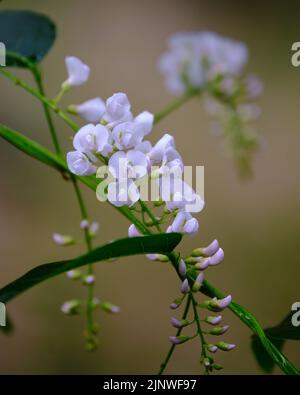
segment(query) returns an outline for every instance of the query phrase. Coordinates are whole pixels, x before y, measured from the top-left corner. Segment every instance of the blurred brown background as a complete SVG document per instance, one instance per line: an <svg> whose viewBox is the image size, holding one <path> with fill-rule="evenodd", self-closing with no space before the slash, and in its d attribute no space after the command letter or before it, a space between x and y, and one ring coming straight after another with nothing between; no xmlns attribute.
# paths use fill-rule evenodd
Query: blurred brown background
<svg viewBox="0 0 300 395"><path fill-rule="evenodd" d="M298 253L300 227L299 200L300 194L299 173L299 95L300 69L290 66L291 44L300 40L299 16L300 10L296 2L249 2L184 0L16 1L1 1L1 9L29 9L48 14L58 25L58 39L42 64L48 93L53 98L66 75L64 60L65 55L77 55L92 67L91 78L87 84L72 91L64 100L63 104L77 103L98 95L105 98L117 91L126 91L132 103L134 113L143 110L158 111L173 98L165 90L162 78L156 68L157 57L164 51L167 37L177 31L212 30L245 42L249 46L250 58L248 70L259 75L265 85L265 92L261 100L262 114L257 123L263 145L254 162L255 177L250 182L241 182L217 138L213 137L209 128L209 118L198 101L191 101L156 127L151 137L153 142L167 131L175 135L178 147L188 165L205 165L205 187L206 209L199 216L201 230L197 239L185 240L183 250L188 250L218 238L225 250L226 258L221 266L207 273L208 279L254 313L264 326L277 324L288 312L292 303L300 299L299 288L300 270ZM37 287L9 304L8 310L16 325L16 332L9 338L0 335L0 373L106 374L143 374L156 373L169 346L168 336L174 332L168 323L172 313L168 308L170 301L178 295L178 280L169 265L148 262L143 256L97 265L97 296L122 306L122 314L115 316L98 313L101 325L99 350L92 355L84 351L82 335L84 317L66 317L58 311L62 302L75 297L85 296L85 289L61 276ZM52 170L23 155L4 141L0 141L0 216L1 286L38 264L83 253L83 247L60 248L52 243L51 234L56 231L80 236L78 207L71 186ZM26 93L1 77L1 122L23 132L52 149L40 104ZM260 371L250 350L250 331L228 311L225 320L232 325L226 339L239 345L233 353L219 353L216 360L225 366L227 374L256 374ZM128 224L113 208L97 202L93 193L85 190L91 216L102 224L97 244L126 235ZM200 372L198 342L194 341L178 348L167 371L173 374L196 374ZM300 366L299 343L289 342L284 351L296 365ZM60 120L55 119L65 149L71 149L70 132ZM26 71L16 71L24 78L32 82Z"/></svg>

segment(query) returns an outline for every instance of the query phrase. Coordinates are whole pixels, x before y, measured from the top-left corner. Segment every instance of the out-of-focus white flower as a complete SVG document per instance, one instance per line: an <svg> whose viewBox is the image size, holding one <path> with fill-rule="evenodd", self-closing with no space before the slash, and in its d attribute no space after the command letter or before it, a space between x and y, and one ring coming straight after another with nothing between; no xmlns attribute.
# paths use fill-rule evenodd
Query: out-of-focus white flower
<svg viewBox="0 0 300 395"><path fill-rule="evenodd" d="M74 174L81 176L88 176L96 173L96 168L92 164L84 153L77 151L72 151L67 153L67 164L70 171Z"/></svg>
<svg viewBox="0 0 300 395"><path fill-rule="evenodd" d="M147 111L144 111L134 118L134 123L135 123L139 124L143 131L144 136L148 135L152 130L153 126L154 119L154 115L151 113Z"/></svg>
<svg viewBox="0 0 300 395"><path fill-rule="evenodd" d="M111 156L108 163L110 172L115 178L120 179L124 179L128 178L137 179L141 178L147 174L148 164L146 155L139 151L135 150L131 150L127 152L121 151L117 152Z"/></svg>
<svg viewBox="0 0 300 395"><path fill-rule="evenodd" d="M73 56L69 56L65 58L65 63L67 70L68 74L68 78L63 84L63 88L74 86L82 85L84 83L88 80L90 72L90 70L89 66L83 63L79 58Z"/></svg>
<svg viewBox="0 0 300 395"><path fill-rule="evenodd" d="M106 127L100 124L96 125L91 124L87 124L80 129L76 134L73 140L73 145L75 149L79 151L88 155L91 160L94 160L94 154L100 153L105 156L112 151L112 147L111 143L112 141L110 133Z"/></svg>
<svg viewBox="0 0 300 395"><path fill-rule="evenodd" d="M144 130L142 125L136 122L125 122L119 124L115 126L112 132L112 138L113 136L115 146L120 150L133 148L142 142L144 135Z"/></svg>
<svg viewBox="0 0 300 395"><path fill-rule="evenodd" d="M104 120L113 126L121 122L131 121L133 117L131 111L131 106L127 96L125 93L120 92L114 94L106 100L106 112L103 117Z"/></svg>
<svg viewBox="0 0 300 395"><path fill-rule="evenodd" d="M264 87L262 82L257 76L250 74L252 75L247 76L246 81L246 88L248 96L252 99L253 99L261 95L264 89Z"/></svg>
<svg viewBox="0 0 300 395"><path fill-rule="evenodd" d="M140 197L140 193L136 185L130 179L125 179L125 180L114 182L109 183L107 197L110 203L117 207L126 206L130 207L131 206L138 201Z"/></svg>
<svg viewBox="0 0 300 395"><path fill-rule="evenodd" d="M189 87L198 88L202 87L206 82L212 80L218 75L235 75L241 72L248 58L248 54L247 47L242 43L223 37L211 32L190 32L186 33L178 33L172 36L168 42L169 51L162 55L159 61L159 68L166 78L166 85L169 90L176 94L183 94Z"/></svg>
<svg viewBox="0 0 300 395"><path fill-rule="evenodd" d="M97 97L92 99L91 99L84 102L78 105L72 106L70 106L70 111L75 113L88 122L92 123L96 123L95 124L99 122L103 116L106 110L105 104L101 98Z"/></svg>

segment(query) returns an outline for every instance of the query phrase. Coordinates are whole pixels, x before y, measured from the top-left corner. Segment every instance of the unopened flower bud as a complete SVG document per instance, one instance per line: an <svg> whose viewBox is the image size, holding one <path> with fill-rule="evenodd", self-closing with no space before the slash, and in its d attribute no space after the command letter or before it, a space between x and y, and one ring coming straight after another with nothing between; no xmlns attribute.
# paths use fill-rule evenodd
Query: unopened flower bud
<svg viewBox="0 0 300 395"><path fill-rule="evenodd" d="M67 235L63 235L58 233L54 233L52 237L54 242L58 245L62 246L66 246L71 245L75 243L74 239L71 236Z"/></svg>
<svg viewBox="0 0 300 395"><path fill-rule="evenodd" d="M229 325L223 325L225 326L220 327L222 326L217 326L212 329L209 333L213 335L221 335L225 333L229 329Z"/></svg>
<svg viewBox="0 0 300 395"><path fill-rule="evenodd" d="M228 296L222 299L218 299L216 298L212 299L209 303L209 307L210 307L212 311L221 311L223 310L231 304L232 299L231 295L228 295Z"/></svg>
<svg viewBox="0 0 300 395"><path fill-rule="evenodd" d="M220 315L218 316L207 316L205 319L206 322L212 325L217 325L221 322L222 318L222 316Z"/></svg>
<svg viewBox="0 0 300 395"><path fill-rule="evenodd" d="M109 302L103 302L105 303L101 303L100 306L105 312L111 313L115 314L120 312L120 307L112 304Z"/></svg>
<svg viewBox="0 0 300 395"><path fill-rule="evenodd" d="M89 227L89 221L86 219L82 220L80 223L80 228L82 229L86 229L86 231Z"/></svg>
<svg viewBox="0 0 300 395"><path fill-rule="evenodd" d="M204 279L204 275L203 272L200 272L197 277L192 287L192 291L195 292L199 291L202 285Z"/></svg>
<svg viewBox="0 0 300 395"><path fill-rule="evenodd" d="M73 315L78 314L81 306L81 304L79 300L69 300L71 301L67 301L61 306L61 310L64 314Z"/></svg>
<svg viewBox="0 0 300 395"><path fill-rule="evenodd" d="M170 305L169 307L174 310L178 308L181 304L183 300L183 297L179 298L178 298L173 301Z"/></svg>
<svg viewBox="0 0 300 395"><path fill-rule="evenodd" d="M171 323L173 327L179 329L189 325L190 323L190 321L186 320L178 320L177 318L173 317L171 319Z"/></svg>
<svg viewBox="0 0 300 395"><path fill-rule="evenodd" d="M83 279L83 284L86 285L91 285L95 283L95 276L93 275L86 275Z"/></svg>
<svg viewBox="0 0 300 395"><path fill-rule="evenodd" d="M188 336L170 336L169 339L172 344L176 345L184 343L190 339L190 337Z"/></svg>
<svg viewBox="0 0 300 395"><path fill-rule="evenodd" d="M184 278L186 274L187 268L185 263L183 259L180 259L180 261L178 267L179 274Z"/></svg>
<svg viewBox="0 0 300 395"><path fill-rule="evenodd" d="M234 344L227 343L222 341L222 342L217 343L216 345L220 350L225 351L230 351L236 347L236 345Z"/></svg>
<svg viewBox="0 0 300 395"><path fill-rule="evenodd" d="M82 276L82 274L80 270L78 269L73 269L75 270L71 270L67 272L66 273L66 274L69 279L76 280L80 279Z"/></svg>
<svg viewBox="0 0 300 395"><path fill-rule="evenodd" d="M216 253L219 248L219 244L217 240L214 240L214 241L207 246L208 247L198 248L193 250L191 255L194 257L203 256L210 256Z"/></svg>
<svg viewBox="0 0 300 395"><path fill-rule="evenodd" d="M185 279L182 284L181 289L181 293L186 294L190 291L190 288L189 284L188 279Z"/></svg>
<svg viewBox="0 0 300 395"><path fill-rule="evenodd" d="M166 255L158 254L146 254L146 257L151 260L154 261L164 262L168 262L169 260L169 259Z"/></svg>
<svg viewBox="0 0 300 395"><path fill-rule="evenodd" d="M212 353L216 353L218 349L218 347L216 345L212 344L207 344L207 346L206 346L208 351Z"/></svg>
<svg viewBox="0 0 300 395"><path fill-rule="evenodd" d="M203 258L201 259L200 259L198 263L194 266L195 268L201 270L205 270L210 264L210 258Z"/></svg>
<svg viewBox="0 0 300 395"><path fill-rule="evenodd" d="M134 237L141 236L140 232L139 232L134 224L131 224L128 229L128 236L130 237Z"/></svg>
<svg viewBox="0 0 300 395"><path fill-rule="evenodd" d="M99 230L100 226L98 222L94 221L94 223L93 221L89 228L89 233L91 237L92 235L92 237L96 235Z"/></svg>
<svg viewBox="0 0 300 395"><path fill-rule="evenodd" d="M224 252L222 248L219 248L217 252L209 258L209 265L213 266L217 265L223 261L224 257Z"/></svg>

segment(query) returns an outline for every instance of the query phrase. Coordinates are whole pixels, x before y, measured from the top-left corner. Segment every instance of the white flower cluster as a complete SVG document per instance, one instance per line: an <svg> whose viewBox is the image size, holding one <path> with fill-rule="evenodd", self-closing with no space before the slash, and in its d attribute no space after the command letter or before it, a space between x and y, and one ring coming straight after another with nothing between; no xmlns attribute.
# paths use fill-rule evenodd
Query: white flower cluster
<svg viewBox="0 0 300 395"><path fill-rule="evenodd" d="M242 43L221 36L212 32L187 32L183 33L177 33L170 37L168 41L168 52L162 55L159 61L159 69L165 75L167 88L174 94L182 94L189 88L201 88L209 81L213 80L220 75L224 76L237 75L241 72L248 59L248 51L246 46Z"/></svg>
<svg viewBox="0 0 300 395"><path fill-rule="evenodd" d="M131 109L131 105L126 94L120 92L112 95L105 102L99 98L95 98L77 106L72 106L72 112L78 114L87 121L92 122L82 127L75 135L73 141L74 151L68 152L67 157L67 163L70 171L79 176L88 176L96 173L98 168L106 164L114 180L108 184L107 197L114 206L133 206L140 198L140 192L137 182L145 177L154 178L157 183L161 200L165 201L167 210L175 216L173 224L168 227L167 232L180 232L193 235L197 233L199 226L198 222L190 213L192 206L194 211L201 211L204 203L200 196L196 194L190 186L182 180L183 161L175 146L175 141L173 136L166 134L153 146L145 137L152 131L154 119L152 112L144 111L134 118ZM175 181L170 181L170 172L179 173ZM80 80L79 76L69 75L69 80ZM84 64L76 62L78 64L85 70ZM152 173L153 166L157 169ZM82 72L77 68L76 73Z"/></svg>

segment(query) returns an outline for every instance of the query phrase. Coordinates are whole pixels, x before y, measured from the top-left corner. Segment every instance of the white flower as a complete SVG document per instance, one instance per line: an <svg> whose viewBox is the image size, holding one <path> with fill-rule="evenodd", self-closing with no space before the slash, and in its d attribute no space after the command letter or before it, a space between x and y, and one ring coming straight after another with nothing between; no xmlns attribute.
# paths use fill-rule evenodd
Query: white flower
<svg viewBox="0 0 300 395"><path fill-rule="evenodd" d="M168 195L163 197L166 197L166 206L169 211L173 211L177 209L186 211L187 212L199 212L203 210L205 203L203 199L185 182L180 179L173 179L170 188L170 199L167 199Z"/></svg>
<svg viewBox="0 0 300 395"><path fill-rule="evenodd" d="M67 163L68 167L72 173L73 173L80 176L88 176L93 174L96 173L96 168L91 163L85 154L81 152L77 151L72 151L67 153Z"/></svg>
<svg viewBox="0 0 300 395"><path fill-rule="evenodd" d="M144 111L134 118L134 123L135 123L139 124L143 131L144 136L148 135L152 130L154 121L154 115L151 113L147 111Z"/></svg>
<svg viewBox="0 0 300 395"><path fill-rule="evenodd" d="M137 179L141 178L147 174L148 170L148 162L147 158L145 154L139 151L135 150L131 150L126 153L122 151L117 152L111 156L108 163L110 172L115 178L120 179L125 179L130 178Z"/></svg>
<svg viewBox="0 0 300 395"><path fill-rule="evenodd" d="M167 232L168 233L172 232L176 232L188 234L188 235L193 236L197 234L199 228L199 224L197 220L191 216L191 214L186 212L182 210L178 212L172 224L168 227Z"/></svg>
<svg viewBox="0 0 300 395"><path fill-rule="evenodd" d="M85 64L78 58L73 56L70 56L65 58L65 63L67 70L68 74L68 78L63 84L64 87L72 86L76 86L80 85L84 83L88 80L90 72L90 67Z"/></svg>
<svg viewBox="0 0 300 395"><path fill-rule="evenodd" d="M142 142L144 135L143 127L139 123L131 122L125 122L121 123L114 127L112 134L116 147L120 150L133 148L137 145Z"/></svg>
<svg viewBox="0 0 300 395"><path fill-rule="evenodd" d="M126 206L130 207L139 200L140 196L139 190L135 184L130 180L125 180L114 182L109 183L107 197L110 203L117 207Z"/></svg>
<svg viewBox="0 0 300 395"><path fill-rule="evenodd" d="M84 102L80 104L75 106L74 108L77 114L79 115L85 120L92 123L98 123L101 119L106 110L105 104L101 98L97 97Z"/></svg>
<svg viewBox="0 0 300 395"><path fill-rule="evenodd" d="M100 124L96 125L91 124L87 124L80 129L76 134L73 140L73 145L75 149L81 152L87 154L92 160L96 159L92 156L95 154L100 153L105 156L112 151L111 138L110 133L106 127Z"/></svg>
<svg viewBox="0 0 300 395"><path fill-rule="evenodd" d="M154 146L151 150L149 154L149 156L151 160L154 164L157 163L162 162L164 156L169 148L171 148L175 149L175 142L174 137L168 134L165 134Z"/></svg>
<svg viewBox="0 0 300 395"><path fill-rule="evenodd" d="M131 107L130 103L126 94L119 92L121 93L116 93L107 99L106 104L106 112L102 118L111 125L109 126L114 126L118 123L122 122L131 121L133 117L131 111Z"/></svg>

